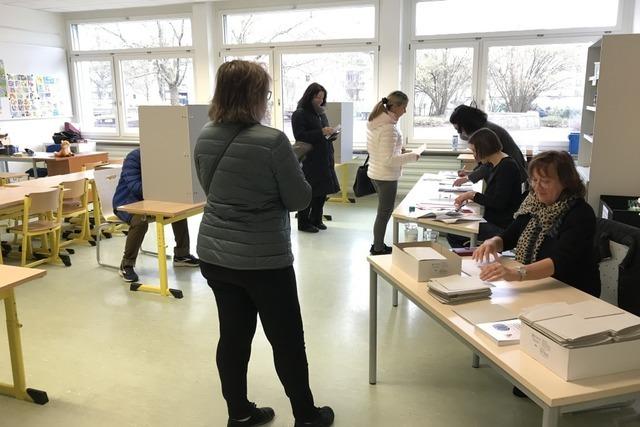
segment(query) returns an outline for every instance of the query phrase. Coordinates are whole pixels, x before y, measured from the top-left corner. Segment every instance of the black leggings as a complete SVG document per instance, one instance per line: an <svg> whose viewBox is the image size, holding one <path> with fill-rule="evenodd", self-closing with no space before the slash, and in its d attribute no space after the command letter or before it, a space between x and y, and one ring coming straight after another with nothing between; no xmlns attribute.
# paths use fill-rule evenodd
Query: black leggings
<svg viewBox="0 0 640 427"><path fill-rule="evenodd" d="M259 315L266 336L272 346L275 366L279 378L291 403L294 416L297 420L304 422L311 420L317 415L312 394L309 386L308 369L302 321L297 293L295 272L292 266L273 270L233 270L200 261L201 271L214 293L218 309L220 332L216 360L222 387L222 392L227 404L230 418L241 419L249 416L250 404L247 398L247 368L251 352L251 345Z"/></svg>

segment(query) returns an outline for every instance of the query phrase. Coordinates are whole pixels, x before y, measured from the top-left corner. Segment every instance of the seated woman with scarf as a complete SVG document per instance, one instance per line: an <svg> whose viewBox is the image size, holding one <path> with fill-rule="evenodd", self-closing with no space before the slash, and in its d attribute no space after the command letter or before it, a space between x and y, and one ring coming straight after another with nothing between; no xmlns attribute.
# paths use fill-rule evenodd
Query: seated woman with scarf
<svg viewBox="0 0 640 427"><path fill-rule="evenodd" d="M550 276L598 298L601 288L599 272L593 251L596 222L593 210L586 202L584 198L586 190L578 174L571 156L565 151L549 151L538 154L529 164L530 192L514 216L514 222L500 235L487 240L473 253L473 260L489 262L491 256L497 257L498 252L515 248L516 260L524 265L516 269L506 267L496 262L481 267L480 279L490 281L499 280L516 281L540 279Z"/></svg>

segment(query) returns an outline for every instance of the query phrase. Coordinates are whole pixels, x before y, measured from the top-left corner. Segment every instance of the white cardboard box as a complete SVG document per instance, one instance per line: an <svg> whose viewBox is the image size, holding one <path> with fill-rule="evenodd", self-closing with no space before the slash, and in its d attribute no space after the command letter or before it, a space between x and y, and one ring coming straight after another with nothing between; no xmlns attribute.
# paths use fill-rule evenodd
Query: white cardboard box
<svg viewBox="0 0 640 427"><path fill-rule="evenodd" d="M433 278L442 277L461 273L461 257L439 244L434 242L426 241L424 242L415 242L399 243L395 244L392 253L392 264L405 272L418 281L423 282ZM407 247L417 247L415 246L431 247L446 258L446 260L419 260L402 250Z"/></svg>
<svg viewBox="0 0 640 427"><path fill-rule="evenodd" d="M598 376L612 374L631 370L640 369L640 340L613 343L588 347L570 349L563 347L544 335L523 323L521 330L520 346L522 351L541 363L550 370L563 379L569 381Z"/></svg>

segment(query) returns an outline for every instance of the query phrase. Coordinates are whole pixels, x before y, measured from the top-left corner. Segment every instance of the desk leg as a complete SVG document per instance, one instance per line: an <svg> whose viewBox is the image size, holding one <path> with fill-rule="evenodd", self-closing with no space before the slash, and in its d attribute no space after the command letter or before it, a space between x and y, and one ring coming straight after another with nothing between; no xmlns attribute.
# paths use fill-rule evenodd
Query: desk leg
<svg viewBox="0 0 640 427"><path fill-rule="evenodd" d="M559 407L552 407L545 406L543 409L542 427L557 427L560 413Z"/></svg>
<svg viewBox="0 0 640 427"><path fill-rule="evenodd" d="M394 217L393 222L393 244L395 244L399 242L399 223ZM392 293L392 304L395 308L396 307L398 306L398 290L394 287L393 286Z"/></svg>
<svg viewBox="0 0 640 427"><path fill-rule="evenodd" d="M475 247L477 244L477 234L475 234L470 237L470 247Z"/></svg>
<svg viewBox="0 0 640 427"><path fill-rule="evenodd" d="M130 285L130 291L144 291L158 293L162 296L167 296L171 295L178 299L183 297L182 290L168 288L167 265L164 229L165 224L163 216L159 215L156 218L157 245L158 249L158 266L160 278L160 288L136 283Z"/></svg>
<svg viewBox="0 0 640 427"><path fill-rule="evenodd" d="M370 316L369 329L369 384L376 384L377 358L377 274L371 265L370 268L370 291L369 312Z"/></svg>
<svg viewBox="0 0 640 427"><path fill-rule="evenodd" d="M26 387L24 364L21 344L20 329L21 326L18 319L14 291L11 289L0 295L4 301L6 317L8 339L13 379L13 385L9 385L0 383L0 394L8 395L23 400L29 401L43 405L48 402L48 397L45 391L27 388Z"/></svg>
<svg viewBox="0 0 640 427"><path fill-rule="evenodd" d="M32 160L32 164L34 176L35 179L39 178L37 168L37 163L35 159Z"/></svg>

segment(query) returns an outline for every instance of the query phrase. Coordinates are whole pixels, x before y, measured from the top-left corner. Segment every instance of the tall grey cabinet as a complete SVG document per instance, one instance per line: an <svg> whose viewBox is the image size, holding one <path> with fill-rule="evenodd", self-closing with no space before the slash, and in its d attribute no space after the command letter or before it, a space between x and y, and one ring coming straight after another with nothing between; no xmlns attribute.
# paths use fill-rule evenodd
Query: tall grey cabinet
<svg viewBox="0 0 640 427"><path fill-rule="evenodd" d="M590 47L588 51L578 164L584 178L588 180L588 203L598 212L600 195L640 195L640 179L636 173L640 154L640 34L626 34L624 35L607 35Z"/></svg>
<svg viewBox="0 0 640 427"><path fill-rule="evenodd" d="M187 105L185 106L139 106L139 122L143 191L144 199L184 203L197 203L204 202L206 197L201 188L197 177L193 160L193 152L197 139L202 128L208 121L208 105Z"/></svg>

